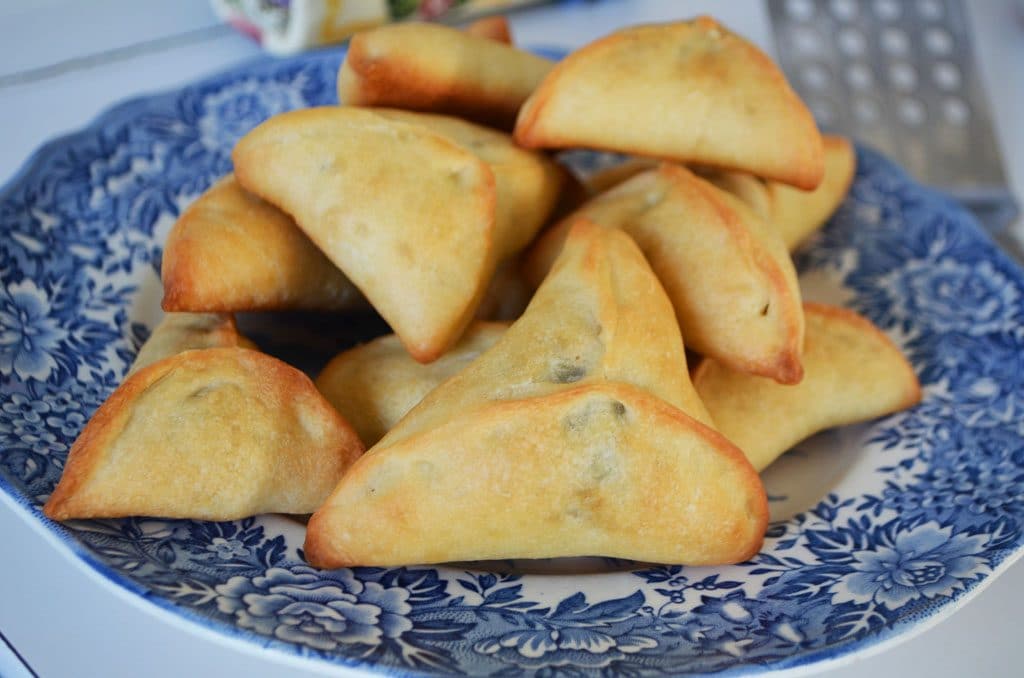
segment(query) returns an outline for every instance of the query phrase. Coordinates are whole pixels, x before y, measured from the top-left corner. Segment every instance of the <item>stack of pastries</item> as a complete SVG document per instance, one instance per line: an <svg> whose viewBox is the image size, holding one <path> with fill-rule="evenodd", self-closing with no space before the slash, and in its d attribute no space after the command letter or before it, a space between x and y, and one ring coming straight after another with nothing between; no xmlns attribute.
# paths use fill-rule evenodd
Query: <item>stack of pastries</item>
<svg viewBox="0 0 1024 678"><path fill-rule="evenodd" d="M740 562L760 550L769 514L759 472L791 446L820 429L881 416L916 404L921 396L917 378L898 348L869 321L846 309L803 302L790 252L826 221L847 193L856 167L850 142L822 134L775 64L756 47L706 16L690 21L625 28L578 50L557 64L514 47L500 18L459 30L421 23L381 27L354 37L338 76L339 105L291 111L262 122L234 146L234 170L188 207L167 237L162 266L165 320L155 328L125 380L89 421L70 452L62 479L43 510L54 520L139 515L224 520L268 512L309 515L304 555L316 567L377 566L474 560L600 555L656 562L706 565ZM231 313L298 309L342 313L373 307L395 332L335 356L314 381L240 336ZM628 155L627 162L589 177L576 177L552 152L566 148L601 149Z"/></svg>

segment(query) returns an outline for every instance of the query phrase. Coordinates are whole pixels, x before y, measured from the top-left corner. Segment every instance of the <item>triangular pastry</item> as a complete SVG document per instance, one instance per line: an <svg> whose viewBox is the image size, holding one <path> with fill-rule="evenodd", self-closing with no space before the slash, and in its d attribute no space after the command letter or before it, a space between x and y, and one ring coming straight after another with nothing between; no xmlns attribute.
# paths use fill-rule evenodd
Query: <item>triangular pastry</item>
<svg viewBox="0 0 1024 678"><path fill-rule="evenodd" d="M511 130L519 108L552 67L552 61L495 40L471 34L443 25L410 22L394 24L359 33L352 38L338 76L338 94L341 105L382 106L450 114Z"/></svg>
<svg viewBox="0 0 1024 678"><path fill-rule="evenodd" d="M757 216L774 230L779 231L772 220L773 214L772 204L768 185L782 185L775 182L767 182L747 173L696 166L691 168L695 173L724 191L738 198L752 210Z"/></svg>
<svg viewBox="0 0 1024 678"><path fill-rule="evenodd" d="M478 322L471 325L456 344L439 359L426 365L418 363L409 356L395 335L387 335L338 354L324 368L316 379L316 386L326 398L353 427L365 445L372 447L404 416L430 392L447 379L459 372L498 341L507 329L507 323Z"/></svg>
<svg viewBox="0 0 1024 678"><path fill-rule="evenodd" d="M746 173L697 165L689 167L695 174L739 198L751 208L759 217L770 222L771 218L771 207L767 186L763 180ZM630 158L619 164L611 166L594 173L587 178L587 187L592 196L605 192L643 172L657 167L659 163L655 158Z"/></svg>
<svg viewBox="0 0 1024 678"><path fill-rule="evenodd" d="M271 204L245 191L231 174L213 186L188 207L170 231L164 249L161 272L164 289L162 308L166 311L219 312L282 310L345 310L366 307L366 301L359 291L298 227L290 216Z"/></svg>
<svg viewBox="0 0 1024 678"><path fill-rule="evenodd" d="M678 365L687 365L683 340L666 294L632 239L583 219L573 225L572 247L567 246L525 311L490 353L488 360L458 375L459 388L449 389L445 402L457 411L471 408L483 400L524 397L566 388L567 384L583 385L594 382L619 381L632 384L675 406L709 427L712 421L693 389L688 373L678 373ZM423 418L428 412L443 417L443 409L417 408Z"/></svg>
<svg viewBox="0 0 1024 678"><path fill-rule="evenodd" d="M809 190L817 186L823 174L822 140L811 114L791 88L779 68L758 48L706 16L690 21L625 28L573 52L551 70L520 110L515 129L516 141L528 148L592 148L735 169Z"/></svg>
<svg viewBox="0 0 1024 678"><path fill-rule="evenodd" d="M220 347L236 347L256 349L256 345L239 333L233 315L217 313L166 313L141 347L128 373L130 375L155 362L187 350Z"/></svg>
<svg viewBox="0 0 1024 678"><path fill-rule="evenodd" d="M921 390L913 369L897 347L869 321L850 310L808 302L805 306L806 334L803 358L804 378L798 385L782 386L770 380L732 371L712 360L703 360L695 370L694 383L721 432L744 451L756 469L761 470L798 442L823 429L870 419L910 407L921 401Z"/></svg>
<svg viewBox="0 0 1024 678"><path fill-rule="evenodd" d="M373 111L386 118L423 126L451 140L477 156L489 166L495 177L496 205L494 246L497 261L501 262L526 247L545 223L557 203L562 187L567 181L567 172L558 164L541 152L527 150L516 146L509 134L492 129L451 116L376 107Z"/></svg>
<svg viewBox="0 0 1024 678"><path fill-rule="evenodd" d="M664 163L655 169L644 171L584 204L579 210L545 232L531 250L525 269L527 280L538 284L553 262L572 223L582 217L628 232L640 247L671 300L688 347L718 360L737 370L767 376L783 383L797 383L801 375L800 356L803 339L803 320L795 269L779 236L743 202L678 165Z"/></svg>
<svg viewBox="0 0 1024 678"><path fill-rule="evenodd" d="M366 300L341 271L323 254L286 213L242 189L231 174L209 189L185 211L168 236L163 255L164 311L347 310L368 306ZM521 250L536 234L555 206L568 173L543 154L518 148L507 134L448 116L375 108L379 114L399 121L422 125L451 139L485 161L495 174L496 192L495 255L501 260Z"/></svg>
<svg viewBox="0 0 1024 678"><path fill-rule="evenodd" d="M212 520L231 520L268 512L303 514L316 510L363 448L355 433L301 372L270 356L243 348L210 348L183 352L150 365L131 376L99 408L72 447L60 482L43 510L52 519L142 516Z"/></svg>
<svg viewBox="0 0 1024 678"><path fill-rule="evenodd" d="M739 450L690 414L708 420L686 376L684 351L671 306L635 244L623 233L580 221L569 236L562 254L525 313L490 350L428 395L352 468L308 525L304 554L316 566L385 565L487 559L603 555L661 562L704 564L741 561L758 551L766 524L767 506L762 483Z"/></svg>
<svg viewBox="0 0 1024 678"><path fill-rule="evenodd" d="M495 268L495 177L488 165L457 143L419 124L410 124L363 109L348 107L321 107L288 112L267 120L240 140L233 151L236 175L241 186L287 211L330 260L344 272L397 333L416 360L428 362L437 358L455 341L472 318Z"/></svg>
<svg viewBox="0 0 1024 678"><path fill-rule="evenodd" d="M843 201L849 190L856 172L856 152L850 141L842 136L824 135L825 172L821 184L812 191L804 191L776 182L766 182L771 208L771 221L791 251L801 244L811 234L823 226Z"/></svg>
<svg viewBox="0 0 1024 678"><path fill-rule="evenodd" d="M793 251L815 231L822 227L842 202L849 190L856 172L856 152L847 138L823 134L825 171L822 181L816 189L807 192L779 182L762 180L749 174L725 170L698 169L699 173L714 184L740 198L765 219L780 236L789 251Z"/></svg>
<svg viewBox="0 0 1024 678"><path fill-rule="evenodd" d="M856 170L856 153L848 138L832 135L823 135L825 170L822 181L816 189L809 191L798 189L776 181L765 181L748 173L698 166L690 168L698 175L739 198L778 232L788 250L793 251L812 233L822 227L842 202L849 190ZM587 178L586 185L592 195L609 190L636 175L657 165L657 161L647 158L632 158L622 163L596 172Z"/></svg>

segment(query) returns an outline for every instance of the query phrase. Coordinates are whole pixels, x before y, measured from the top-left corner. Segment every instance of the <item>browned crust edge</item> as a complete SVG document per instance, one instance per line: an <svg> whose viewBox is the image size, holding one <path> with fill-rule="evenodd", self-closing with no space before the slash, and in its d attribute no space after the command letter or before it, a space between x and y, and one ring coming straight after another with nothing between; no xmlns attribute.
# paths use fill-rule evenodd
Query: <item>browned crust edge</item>
<svg viewBox="0 0 1024 678"><path fill-rule="evenodd" d="M398 338L394 333L380 336L340 352L330 359L317 375L314 383L319 384L321 378L339 369L342 365L355 360L362 360L364 352L387 339ZM478 320L472 322L466 329L460 337L473 330L485 330L501 328L507 329L511 323L502 321Z"/></svg>
<svg viewBox="0 0 1024 678"><path fill-rule="evenodd" d="M211 274L203 265L206 260L197 254L206 253L205 248L197 242L194 233L198 229L196 222L204 219L196 214L208 192L202 195L188 207L171 229L165 242L161 266L163 293L160 306L164 312L224 313L262 311L313 310L333 311L338 310L337 306L326 304L301 304L269 301L265 303L241 303L222 297L199 281L210 280ZM216 189L216 184L210 190Z"/></svg>
<svg viewBox="0 0 1024 678"><path fill-rule="evenodd" d="M372 34L358 34L351 39L346 57L338 74L338 92L340 101L343 93L342 81L346 74L354 80L344 90L347 94L343 105L391 107L415 111L442 113L466 118L498 129L512 130L522 102L497 98L480 88L471 86L465 82L447 82L437 79L431 71L429 58L407 59L395 54L376 59L369 56L366 41L374 39Z"/></svg>
<svg viewBox="0 0 1024 678"><path fill-rule="evenodd" d="M914 406L922 400L923 394L919 379L912 366L900 348L894 341L870 320L856 312L847 308L815 302L804 302L805 313L835 318L859 327L864 331L873 335L880 342L887 346L893 353L901 358L900 362L906 373L906 383L910 385L896 410L905 409Z"/></svg>
<svg viewBox="0 0 1024 678"><path fill-rule="evenodd" d="M487 217L489 226L483 235L485 256L479 265L483 274L479 276L476 288L461 311L446 327L434 328L434 332L415 341L398 333L407 351L420 363L430 363L438 358L456 342L471 321L486 292L496 264L494 254L496 203L496 181L492 168L478 156L449 137L422 126L378 116L380 120L396 126L410 127L444 146L471 157L480 170L483 181L479 188L483 201L481 214ZM231 152L235 168L235 176L242 188L274 205L291 216L302 231L321 251L327 251L320 237L306 230L301 221L266 193L250 173L250 163L244 159L248 156L258 156L261 152L262 140L254 143L252 135L266 125L281 124L279 118L286 116L297 116L313 117L330 111L344 110L342 106L321 106L285 112L265 121L241 139ZM395 330L394 314L385 315L373 302L366 290L356 280L348 279ZM343 267L339 266L343 273L348 274Z"/></svg>
<svg viewBox="0 0 1024 678"><path fill-rule="evenodd" d="M364 447L351 425L324 399L308 376L295 368L267 354L239 347L222 347L187 351L164 359L144 368L124 381L97 410L73 444L67 458L61 479L43 508L44 515L53 520L60 521L79 518L126 517L131 514L98 511L77 501L78 491L87 484L103 454L104 449L120 432L133 400L180 365L187 362L208 363L223 359L229 353L240 355L252 363L262 382L280 384L280 388L299 397L315 395L310 401L321 410L344 440L343 453L346 465L350 465L363 454Z"/></svg>
<svg viewBox="0 0 1024 678"><path fill-rule="evenodd" d="M715 211L736 246L749 252L753 261L774 291L776 299L787 300L792 296L778 263L742 223L740 217L730 206L719 199L718 194L720 190L685 167L672 162L664 162L657 166L633 176L650 172L660 173L671 184L690 183ZM780 383L792 384L801 381L803 374L802 357L802 324L798 316L803 311L799 304L787 304L781 311L787 332L783 350L778 353L778 359L771 361L728 361L732 369L772 378ZM558 241L566 238L572 224L584 217L577 214L572 213L540 234L523 260L521 271L527 283L536 289L549 272L542 267L547 250L561 250Z"/></svg>
<svg viewBox="0 0 1024 678"><path fill-rule="evenodd" d="M593 384L562 391L538 398L550 402L570 399L590 391L607 392L620 399L632 401L634 407L646 408L665 421L666 425L681 426L704 437L715 450L735 466L745 478L739 491L744 492L752 501L753 538L746 548L737 550L736 557L729 563L737 563L748 559L761 550L769 516L767 497L760 477L744 453L717 431L702 424L680 410L636 387L623 383L608 383L597 385ZM335 518L332 514L331 503L330 498L309 520L303 551L310 565L323 569L331 569L373 564L360 562L331 543L329 525ZM387 454L387 448L378 447L372 449L352 466L346 475L347 481L360 476L373 462L376 455ZM493 404L500 407L514 407L519 401L512 400ZM423 434L403 439L403 447ZM344 516L336 518L344 522Z"/></svg>
<svg viewBox="0 0 1024 678"><path fill-rule="evenodd" d="M215 308L201 300L204 296L194 283L198 277L195 271L194 258L191 253L194 247L188 234L196 203L192 204L181 216L171 229L165 242L161 265L161 274L163 289L161 304L162 310L172 312L202 311L229 312L237 309Z"/></svg>
<svg viewBox="0 0 1024 678"><path fill-rule="evenodd" d="M910 363L901 350L889 336L868 319L852 310L842 307L814 302L803 302L805 314L831 317L856 326L866 332L871 334L879 341L891 349L895 355L900 356L902 365L906 372L907 377L906 382L911 385L906 391L905 395L894 411L905 409L913 406L921 402L923 395L919 380ZM699 382L705 378L706 373L710 370L712 359L703 356L691 372L691 378L696 389Z"/></svg>
<svg viewBox="0 0 1024 678"><path fill-rule="evenodd" d="M729 230L735 243L749 252L754 262L774 291L776 299L785 303L781 312L786 334L782 349L774 361L759 361L753 360L733 361L733 368L761 376L769 377L782 384L797 384L803 379L802 353L803 349L802 316L803 310L799 303L793 303L791 292L779 264L759 241L743 224L739 214L719 198L720 189L682 166L665 163L659 170L665 168L680 176L684 173L692 180L706 201L713 206L721 221Z"/></svg>
<svg viewBox="0 0 1024 678"><path fill-rule="evenodd" d="M805 234L798 240L787 246L790 252L794 252L828 221L842 203L849 193L856 175L857 165L856 151L851 141L846 137L835 135L826 134L822 136L824 150L826 157L832 152L839 152L843 154L845 160L843 168L844 174L842 183L837 185L833 203L828 212L817 226ZM767 187L770 201L775 201L774 188L770 182Z"/></svg>
<svg viewBox="0 0 1024 678"><path fill-rule="evenodd" d="M555 65L521 108L515 122L513 135L517 143L525 148L571 148L581 145L575 140L539 134L539 122L565 73L581 59L589 56L621 41L623 31L616 31L576 50ZM790 170L784 175L764 177L806 190L812 190L819 185L824 175L824 158L821 136L809 111L789 85L777 64L753 43L723 26L710 16L699 16L690 23L727 32L735 37L755 62L768 67L778 74L779 79L796 105L794 109L817 134L818 143L806 153L801 153L799 158L786 163ZM588 143L587 147L597 150L620 153L627 152L644 157L651 157L679 162L697 161L708 166L720 169L749 172L749 168L713 163L701 158L679 158L653 155L598 143Z"/></svg>

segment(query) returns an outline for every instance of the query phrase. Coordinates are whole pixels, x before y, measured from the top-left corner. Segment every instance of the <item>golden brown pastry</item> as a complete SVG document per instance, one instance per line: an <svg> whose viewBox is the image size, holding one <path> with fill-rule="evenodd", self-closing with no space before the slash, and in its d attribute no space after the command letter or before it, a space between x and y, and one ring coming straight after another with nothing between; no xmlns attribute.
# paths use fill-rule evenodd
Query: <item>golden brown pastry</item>
<svg viewBox="0 0 1024 678"><path fill-rule="evenodd" d="M738 199L697 176L682 166L664 163L656 169L645 171L587 202L578 211L544 233L529 253L525 270L527 279L536 285L550 267L574 221L582 217L626 231L636 240L672 301L687 346L737 370L769 377L783 383L798 383L802 373L800 357L803 340L803 316L794 266L778 235Z"/></svg>
<svg viewBox="0 0 1024 678"><path fill-rule="evenodd" d="M317 248L286 213L242 189L231 174L206 192L183 214L168 236L163 258L164 310L215 311L244 310L349 310L368 306L364 297L334 264ZM515 147L509 135L448 116L376 108L385 117L421 125L447 137L486 161L494 173L496 185L496 254L501 260L520 250L533 238L553 209L568 173L545 155Z"/></svg>
<svg viewBox="0 0 1024 678"><path fill-rule="evenodd" d="M814 191L804 191L775 182L767 182L767 189L772 210L771 221L791 251L801 244L812 233L822 227L840 205L850 189L856 170L856 152L849 140L841 136L824 135L825 169L823 181Z"/></svg>
<svg viewBox="0 0 1024 678"><path fill-rule="evenodd" d="M823 429L870 419L910 407L918 403L921 397L920 387L913 369L896 346L868 320L849 310L808 302L805 306L806 334L804 353L804 379L795 386L783 386L769 380L735 372L712 360L703 360L694 373L694 383L721 432L745 452L756 469L761 470L798 442Z"/></svg>
<svg viewBox="0 0 1024 678"><path fill-rule="evenodd" d="M353 427L366 446L373 446L408 412L431 391L447 379L460 371L500 339L508 327L507 323L477 322L470 326L456 345L436 361L426 365L418 363L409 356L395 335L388 335L340 353L331 360L316 379L316 386L326 398Z"/></svg>
<svg viewBox="0 0 1024 678"><path fill-rule="evenodd" d="M675 368L686 363L683 339L673 314L671 303L634 242L620 233L581 218L567 238L566 249L531 300L525 313L515 322L483 366L474 366L476 377L467 372L458 376L460 387L449 392L446 403L454 405L454 393L460 394L459 408L468 408L493 397L495 389L508 398L564 389L567 384L584 385L597 382L622 381L646 390L709 427L712 422L686 374L674 374ZM504 383L506 374L514 384Z"/></svg>
<svg viewBox="0 0 1024 678"><path fill-rule="evenodd" d="M856 156L854 148L847 138L831 135L823 135L825 171L821 184L813 191L804 191L779 182L763 180L748 173L698 166L690 168L698 175L739 198L777 231L788 249L792 252L812 233L822 227L842 202L848 192L856 170ZM658 165L657 161L649 158L632 158L622 163L594 173L587 180L586 184L591 195L606 191L640 173Z"/></svg>
<svg viewBox="0 0 1024 678"><path fill-rule="evenodd" d="M823 175L822 140L810 112L791 89L778 67L758 48L706 16L691 21L631 27L616 32L569 55L551 70L520 110L515 129L516 141L527 148L593 148L739 170L806 189L815 189Z"/></svg>
<svg viewBox="0 0 1024 678"><path fill-rule="evenodd" d="M346 107L320 107L289 112L270 118L240 140L233 151L236 175L241 186L287 211L320 249L352 280L403 341L408 351L420 362L433 361L455 342L473 316L495 269L495 177L489 166L462 146L422 125L406 123L365 109Z"/></svg>
<svg viewBox="0 0 1024 678"><path fill-rule="evenodd" d="M278 310L344 310L365 307L367 303L360 292L330 260L317 248L286 213L242 189L232 174L228 175L196 200L181 216L168 235L162 262L163 297L162 308L166 311L220 312Z"/></svg>
<svg viewBox="0 0 1024 678"><path fill-rule="evenodd" d="M359 33L353 37L338 76L339 103L360 106L382 106L450 114L507 129L512 127L519 108L552 67L551 61L497 41L436 24L416 23L398 23Z"/></svg>
<svg viewBox="0 0 1024 678"><path fill-rule="evenodd" d="M468 34L489 39L509 45L513 44L511 29L506 15L493 15L473 21L463 29Z"/></svg>
<svg viewBox="0 0 1024 678"><path fill-rule="evenodd" d="M423 126L452 140L487 163L494 175L496 192L495 255L499 262L522 250L534 237L544 224L554 208L567 178L567 171L543 153L519 148L508 134L450 116L375 107L375 112L386 118Z"/></svg>
<svg viewBox="0 0 1024 678"><path fill-rule="evenodd" d="M693 165L688 168L699 176L725 191L734 195L742 200L762 219L771 222L771 206L767 187L765 181L746 173L719 169L705 166ZM657 168L659 161L649 158L630 158L622 163L601 170L588 177L587 184L590 193L594 195L605 192L642 172Z"/></svg>
<svg viewBox="0 0 1024 678"><path fill-rule="evenodd" d="M746 173L703 167L698 167L691 168L695 173L724 191L735 196L752 209L757 216L778 232L778 228L773 224L772 203L768 185L782 185L775 182L766 182L752 175Z"/></svg>
<svg viewBox="0 0 1024 678"><path fill-rule="evenodd" d="M813 191L805 191L774 181L763 181L748 174L732 171L701 168L695 170L714 184L740 198L772 225L790 251L794 250L812 233L822 227L842 202L848 192L856 170L856 156L854 148L847 138L831 135L823 135L825 158L825 172L821 184Z"/></svg>
<svg viewBox="0 0 1024 678"><path fill-rule="evenodd" d="M238 347L189 350L148 366L127 379L97 411L71 449L61 480L43 510L52 519L143 516L213 520L230 520L267 512L306 514L319 506L350 464L362 453L363 448L354 432L301 372L270 356Z"/></svg>
<svg viewBox="0 0 1024 678"><path fill-rule="evenodd" d="M195 349L234 346L251 349L257 348L252 342L238 332L234 318L231 314L209 313L167 313L153 330L149 337L141 347L128 373L129 376L141 369L160 360L185 351Z"/></svg>
<svg viewBox="0 0 1024 678"><path fill-rule="evenodd" d="M428 395L353 467L309 523L304 552L311 563L321 567L430 563L457 560L604 555L660 562L706 564L741 561L759 550L767 520L767 504L760 480L740 451L716 432L677 408L699 407L685 373L683 348L669 302L635 244L625 234L583 221L575 226L557 263L525 313L489 351Z"/></svg>

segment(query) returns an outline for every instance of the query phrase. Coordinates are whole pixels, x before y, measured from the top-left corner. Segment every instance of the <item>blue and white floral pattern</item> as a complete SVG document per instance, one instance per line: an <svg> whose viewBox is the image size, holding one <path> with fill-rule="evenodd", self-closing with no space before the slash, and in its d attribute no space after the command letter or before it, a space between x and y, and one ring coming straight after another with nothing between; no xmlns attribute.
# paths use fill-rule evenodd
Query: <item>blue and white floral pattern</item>
<svg viewBox="0 0 1024 678"><path fill-rule="evenodd" d="M43 148L0 198L0 484L39 521L111 579L208 628L320 661L431 673L626 675L753 670L794 666L855 651L949 609L1021 553L1024 512L1024 279L959 206L914 184L875 152L859 148L859 171L849 198L829 225L797 257L807 281L824 281L905 347L921 378L926 400L917 408L850 431L833 455L850 455L855 471L820 487L819 500L772 522L763 551L747 563L721 569L612 564L605 574L532 575L500 563L492 571L454 567L311 569L301 559L302 526L275 515L221 523L143 519L82 521L64 526L46 521L38 510L58 480L69 447L91 414L120 381L146 332L137 307L145 287L157 279L163 238L182 208L230 167L230 149L239 136L261 120L287 108L332 103L339 53L321 53L290 60L255 63L170 94L130 102L107 113L89 129ZM803 452L793 463L817 464L822 456ZM605 160L597 156L576 158L583 166L596 167ZM786 487L769 487L772 495L790 495Z"/></svg>
<svg viewBox="0 0 1024 678"><path fill-rule="evenodd" d="M66 338L66 332L59 326L59 320L51 315L47 295L31 280L24 280L19 283L13 282L5 287L0 298L0 375L13 375L22 380L31 379L44 382L58 365L52 356L61 341Z"/></svg>

